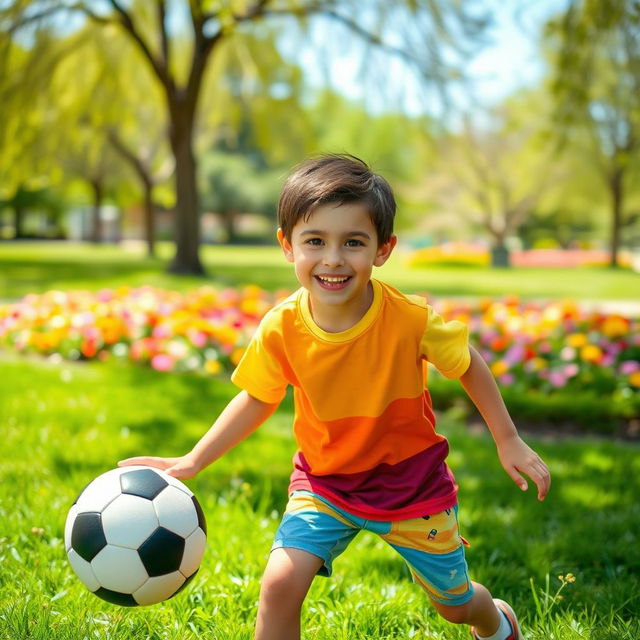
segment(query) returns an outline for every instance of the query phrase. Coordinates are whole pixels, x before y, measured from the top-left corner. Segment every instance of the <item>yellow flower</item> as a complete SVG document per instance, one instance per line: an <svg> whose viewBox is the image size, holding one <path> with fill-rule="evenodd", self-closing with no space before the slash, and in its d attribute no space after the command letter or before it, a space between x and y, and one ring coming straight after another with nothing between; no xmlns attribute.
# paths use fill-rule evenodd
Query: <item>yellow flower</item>
<svg viewBox="0 0 640 640"><path fill-rule="evenodd" d="M491 365L491 371L495 377L499 377L506 373L509 369L509 365L503 360L498 360Z"/></svg>
<svg viewBox="0 0 640 640"><path fill-rule="evenodd" d="M207 374L213 375L217 374L221 371L222 367L219 361L215 360L207 360L205 364L205 370Z"/></svg>
<svg viewBox="0 0 640 640"><path fill-rule="evenodd" d="M588 344L581 349L580 353L581 359L587 362L596 363L600 362L603 356L603 353L599 346Z"/></svg>
<svg viewBox="0 0 640 640"><path fill-rule="evenodd" d="M629 378L629 383L633 386L639 388L640 388L640 371L638 371L628 376L630 377Z"/></svg>
<svg viewBox="0 0 640 640"><path fill-rule="evenodd" d="M620 337L626 335L629 331L629 321L623 317L614 315L613 315L606 318L602 326L602 331L604 335L610 338Z"/></svg>
<svg viewBox="0 0 640 640"><path fill-rule="evenodd" d="M587 344L587 336L582 333L574 333L568 335L566 339L567 345L576 348L581 348Z"/></svg>

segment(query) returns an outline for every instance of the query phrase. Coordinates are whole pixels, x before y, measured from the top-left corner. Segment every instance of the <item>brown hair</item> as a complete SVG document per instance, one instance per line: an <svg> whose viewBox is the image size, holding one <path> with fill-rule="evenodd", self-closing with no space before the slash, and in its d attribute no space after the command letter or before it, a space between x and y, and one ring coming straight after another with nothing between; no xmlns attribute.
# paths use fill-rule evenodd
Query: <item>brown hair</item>
<svg viewBox="0 0 640 640"><path fill-rule="evenodd" d="M373 172L366 163L354 156L347 154L324 154L308 160L297 167L288 177L282 189L278 206L278 223L285 237L290 240L293 228L299 220L308 218L317 207L327 203L362 202L367 206L370 217L376 229L379 245L388 242L393 232L393 222L396 210L396 204L391 187L383 177Z"/></svg>

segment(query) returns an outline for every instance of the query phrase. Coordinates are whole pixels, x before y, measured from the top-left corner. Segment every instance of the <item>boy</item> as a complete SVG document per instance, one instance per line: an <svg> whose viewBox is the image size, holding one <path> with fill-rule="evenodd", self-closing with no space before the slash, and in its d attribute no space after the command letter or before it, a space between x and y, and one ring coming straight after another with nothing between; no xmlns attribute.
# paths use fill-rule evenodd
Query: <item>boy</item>
<svg viewBox="0 0 640 640"><path fill-rule="evenodd" d="M540 501L547 495L551 478L544 462L519 438L488 367L467 340L467 328L461 322L444 322L422 298L405 295L371 277L372 267L384 265L397 243L392 226L396 207L390 185L355 156L327 154L304 163L288 177L279 200L277 239L302 288L266 314L231 379L242 389L190 453L178 458L135 457L119 463L158 466L177 478L190 478L253 432L277 407L290 383L294 388L295 414L293 429L298 446L290 486L290 499L276 536L262 582L256 632L257 640L299 640L301 605L316 574L330 575L333 560L363 527L376 532L399 552L441 616L451 622L470 624L473 638L499 640L522 638L515 614L507 603L493 599L485 586L470 582L457 523L457 486L445 462L448 451L447 439L435 432L435 420L426 383L426 362L431 362L446 376L459 379L491 430L502 466L523 491L528 488L522 472L536 483Z"/></svg>

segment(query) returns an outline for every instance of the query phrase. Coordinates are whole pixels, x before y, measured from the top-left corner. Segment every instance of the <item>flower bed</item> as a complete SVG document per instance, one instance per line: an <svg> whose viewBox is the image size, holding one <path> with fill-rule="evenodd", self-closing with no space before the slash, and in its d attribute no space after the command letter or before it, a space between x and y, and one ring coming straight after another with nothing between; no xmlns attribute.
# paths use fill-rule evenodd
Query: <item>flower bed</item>
<svg viewBox="0 0 640 640"><path fill-rule="evenodd" d="M205 287L185 293L149 288L104 290L94 293L83 291L50 291L40 295L30 294L17 303L0 307L0 342L24 352L33 352L45 355L57 354L70 360L119 358L147 365L161 371L202 371L211 375L227 370L238 362L244 348L265 312L279 299L252 285L240 290Z"/></svg>
<svg viewBox="0 0 640 640"><path fill-rule="evenodd" d="M270 294L254 285L239 290L206 287L184 293L149 288L105 290L94 293L83 291L50 291L40 295L28 295L21 302L0 307L0 343L18 350L72 359L124 359L150 366L161 371L198 371L211 375L231 370L239 360L247 343L265 312L286 294ZM486 300L470 303L436 299L431 303L447 319L457 319L469 324L472 341L480 351L506 394L538 392L545 395L591 392L602 404L611 403L621 407L620 414L631 418L637 409L640 384L640 318L583 310L574 302L528 303L512 297L501 300Z"/></svg>
<svg viewBox="0 0 640 640"><path fill-rule="evenodd" d="M503 300L483 300L473 303L442 300L432 303L446 319L457 319L469 324L472 343L477 347L500 385L507 405L513 414L533 421L554 422L576 422L585 427L612 430L622 421L637 420L640 416L640 318L585 310L574 302L562 301L545 304L524 302L515 297L508 297ZM447 381L434 381L432 394L447 404L464 397L458 386L449 385Z"/></svg>
<svg viewBox="0 0 640 640"><path fill-rule="evenodd" d="M532 267L573 268L589 266L605 266L609 264L610 256L606 251L598 250L570 249L531 249L527 250L511 250L509 256L510 265L514 267ZM417 249L408 257L407 263L410 267L419 268L428 268L435 265L446 266L488 266L491 262L491 253L487 247L477 243L451 242L439 245ZM633 255L627 251L621 251L619 258L619 264L626 268L633 268Z"/></svg>

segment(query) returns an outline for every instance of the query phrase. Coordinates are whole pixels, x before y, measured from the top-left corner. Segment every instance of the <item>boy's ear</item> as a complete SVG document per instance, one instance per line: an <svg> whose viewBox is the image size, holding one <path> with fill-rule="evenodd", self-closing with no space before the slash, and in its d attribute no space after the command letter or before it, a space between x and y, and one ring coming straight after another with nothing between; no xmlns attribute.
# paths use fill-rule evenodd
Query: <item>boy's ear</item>
<svg viewBox="0 0 640 640"><path fill-rule="evenodd" d="M391 235L388 241L378 247L375 259L373 264L378 267L382 266L388 259L397 243L397 235Z"/></svg>
<svg viewBox="0 0 640 640"><path fill-rule="evenodd" d="M278 227L277 234L277 238L280 245L283 251L285 258L290 262L294 262L293 251L290 241L286 238L284 233L282 229Z"/></svg>

